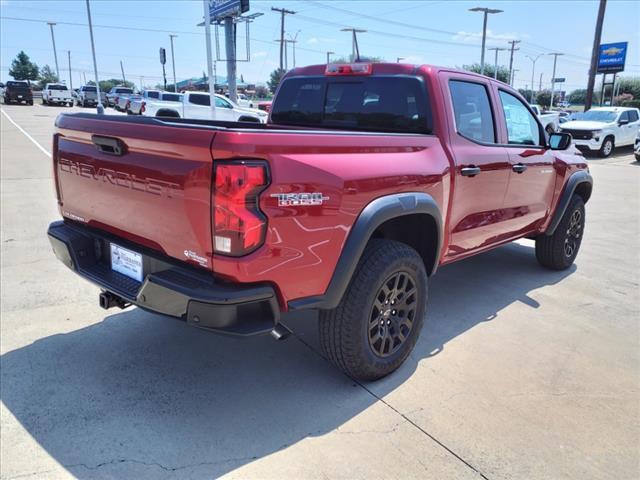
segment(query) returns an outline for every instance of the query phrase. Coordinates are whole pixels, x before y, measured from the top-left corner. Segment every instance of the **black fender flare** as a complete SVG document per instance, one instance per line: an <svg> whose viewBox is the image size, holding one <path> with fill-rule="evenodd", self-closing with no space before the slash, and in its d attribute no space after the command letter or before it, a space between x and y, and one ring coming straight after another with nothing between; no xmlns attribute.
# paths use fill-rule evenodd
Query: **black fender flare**
<svg viewBox="0 0 640 480"><path fill-rule="evenodd" d="M387 221L401 216L419 213L431 216L435 221L438 233L436 244L437 251L433 268L427 274L432 275L436 271L443 239L442 220L440 209L433 197L428 194L420 192L408 192L383 196L371 201L361 212L350 231L326 292L322 295L301 298L288 302L289 310L310 309L332 309L337 307L344 294L355 271L358 263L370 238L378 227Z"/></svg>
<svg viewBox="0 0 640 480"><path fill-rule="evenodd" d="M589 197L593 186L593 178L587 170L581 170L572 174L569 178L559 198L555 212L550 223L545 232L545 235L549 236L554 233L562 218L578 186L585 183L589 185ZM585 200L585 203L588 199L588 196Z"/></svg>

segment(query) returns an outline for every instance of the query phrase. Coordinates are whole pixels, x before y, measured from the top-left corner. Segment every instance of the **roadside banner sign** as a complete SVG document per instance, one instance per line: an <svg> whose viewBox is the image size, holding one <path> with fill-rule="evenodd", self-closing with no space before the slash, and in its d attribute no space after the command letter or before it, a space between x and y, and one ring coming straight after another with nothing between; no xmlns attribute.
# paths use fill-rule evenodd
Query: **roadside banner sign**
<svg viewBox="0 0 640 480"><path fill-rule="evenodd" d="M210 21L215 22L224 18L241 14L249 10L249 0L209 0L209 13Z"/></svg>
<svg viewBox="0 0 640 480"><path fill-rule="evenodd" d="M628 42L619 42L617 43L601 44L599 48L598 64L597 73L614 73L624 71L627 50Z"/></svg>
<svg viewBox="0 0 640 480"><path fill-rule="evenodd" d="M553 78L552 81L554 83L564 83L566 80L566 78L562 77L558 78Z"/></svg>
<svg viewBox="0 0 640 480"><path fill-rule="evenodd" d="M166 49L161 47L159 51L160 61L160 62L163 66L166 62Z"/></svg>

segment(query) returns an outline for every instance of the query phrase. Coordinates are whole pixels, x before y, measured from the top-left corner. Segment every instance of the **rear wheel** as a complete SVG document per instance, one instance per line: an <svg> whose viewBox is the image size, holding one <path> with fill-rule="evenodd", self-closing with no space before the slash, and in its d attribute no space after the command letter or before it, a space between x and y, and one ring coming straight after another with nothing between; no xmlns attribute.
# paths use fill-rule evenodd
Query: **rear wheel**
<svg viewBox="0 0 640 480"><path fill-rule="evenodd" d="M584 200L578 195L574 195L561 220L556 229L552 235L542 235L536 238L536 256L539 263L546 268L557 270L563 270L568 268L573 264L579 250L584 232L585 218L585 207Z"/></svg>
<svg viewBox="0 0 640 480"><path fill-rule="evenodd" d="M415 345L421 330L425 313L427 294L427 277L423 261L415 250L403 243L384 239L375 239L369 242L357 267L349 286L337 308L320 312L319 323L319 335L324 355L336 366L352 377L361 380L375 380L390 374L403 363Z"/></svg>
<svg viewBox="0 0 640 480"><path fill-rule="evenodd" d="M609 136L610 137L605 138L598 153L600 157L605 158L609 156L613 152L614 146L614 141L613 137Z"/></svg>

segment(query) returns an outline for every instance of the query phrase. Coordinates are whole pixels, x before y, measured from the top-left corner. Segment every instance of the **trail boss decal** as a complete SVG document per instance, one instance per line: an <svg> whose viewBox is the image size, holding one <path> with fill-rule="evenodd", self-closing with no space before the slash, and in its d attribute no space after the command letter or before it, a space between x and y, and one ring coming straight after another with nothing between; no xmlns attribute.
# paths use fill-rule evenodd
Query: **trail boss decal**
<svg viewBox="0 0 640 480"><path fill-rule="evenodd" d="M325 200L329 200L330 197L326 196L319 192L317 193L285 193L271 194L271 197L278 198L278 206L317 206L322 205Z"/></svg>

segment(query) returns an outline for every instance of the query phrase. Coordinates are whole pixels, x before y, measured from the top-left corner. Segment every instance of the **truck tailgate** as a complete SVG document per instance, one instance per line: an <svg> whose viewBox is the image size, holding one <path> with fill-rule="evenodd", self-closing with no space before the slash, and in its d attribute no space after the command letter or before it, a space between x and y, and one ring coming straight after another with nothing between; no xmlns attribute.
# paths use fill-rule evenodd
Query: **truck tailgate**
<svg viewBox="0 0 640 480"><path fill-rule="evenodd" d="M210 269L212 264L211 209L212 164L211 145L215 132L211 130L164 125L146 125L119 121L117 116L81 115L61 115L56 122L58 132L54 139L54 169L60 212L64 217L104 230L133 242L162 252L171 257Z"/></svg>

